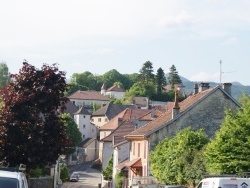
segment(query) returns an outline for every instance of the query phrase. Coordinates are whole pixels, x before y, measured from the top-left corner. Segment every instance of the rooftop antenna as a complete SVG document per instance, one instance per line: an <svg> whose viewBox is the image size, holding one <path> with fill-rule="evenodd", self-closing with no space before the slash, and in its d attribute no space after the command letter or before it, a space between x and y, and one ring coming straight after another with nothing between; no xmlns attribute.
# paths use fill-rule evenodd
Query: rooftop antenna
<svg viewBox="0 0 250 188"><path fill-rule="evenodd" d="M237 71L224 72L222 70L222 60L220 60L220 86L222 82L222 74L225 73L230 73L235 72Z"/></svg>

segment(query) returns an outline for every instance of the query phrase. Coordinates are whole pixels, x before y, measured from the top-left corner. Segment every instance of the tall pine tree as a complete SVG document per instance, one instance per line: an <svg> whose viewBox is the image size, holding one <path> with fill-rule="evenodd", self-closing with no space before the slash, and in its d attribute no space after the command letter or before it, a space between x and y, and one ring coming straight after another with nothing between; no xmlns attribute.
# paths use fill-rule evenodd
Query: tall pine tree
<svg viewBox="0 0 250 188"><path fill-rule="evenodd" d="M168 81L171 85L172 89L174 89L174 85L177 84L182 84L182 80L180 78L178 74L178 72L175 66L176 65L172 65L170 68L169 76L168 77Z"/></svg>

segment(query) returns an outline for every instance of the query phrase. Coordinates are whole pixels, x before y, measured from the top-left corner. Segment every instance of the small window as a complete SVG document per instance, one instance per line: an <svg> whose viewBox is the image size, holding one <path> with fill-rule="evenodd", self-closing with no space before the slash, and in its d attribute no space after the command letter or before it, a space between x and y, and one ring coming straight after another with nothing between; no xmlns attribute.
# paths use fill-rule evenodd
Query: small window
<svg viewBox="0 0 250 188"><path fill-rule="evenodd" d="M91 121L94 122L94 118L92 118Z"/></svg>
<svg viewBox="0 0 250 188"><path fill-rule="evenodd" d="M82 117L85 118L85 115Z"/></svg>
<svg viewBox="0 0 250 188"><path fill-rule="evenodd" d="M85 136L85 135L82 136L84 140Z"/></svg>
<svg viewBox="0 0 250 188"><path fill-rule="evenodd" d="M105 118L105 122L108 122L108 120L109 119Z"/></svg>
<svg viewBox="0 0 250 188"><path fill-rule="evenodd" d="M83 128L85 128L85 124L84 123Z"/></svg>
<svg viewBox="0 0 250 188"><path fill-rule="evenodd" d="M101 122L101 118L98 118L98 122Z"/></svg>

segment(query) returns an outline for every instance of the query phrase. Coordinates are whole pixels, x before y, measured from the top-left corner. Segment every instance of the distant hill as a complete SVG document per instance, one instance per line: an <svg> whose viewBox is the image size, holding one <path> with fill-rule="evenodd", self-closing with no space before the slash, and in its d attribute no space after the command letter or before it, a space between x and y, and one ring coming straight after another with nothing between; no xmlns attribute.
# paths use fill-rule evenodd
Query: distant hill
<svg viewBox="0 0 250 188"><path fill-rule="evenodd" d="M232 82L232 88L231 93L232 91L232 95L237 101L241 95L245 93L246 94L250 95L250 86L245 86L238 82ZM184 86L185 86L184 90L188 93L192 93L194 89L194 84L198 83L200 82L194 82L190 81L187 79L181 76L180 77L182 81ZM214 87L220 84L218 83L212 82L208 82L210 83L210 87Z"/></svg>

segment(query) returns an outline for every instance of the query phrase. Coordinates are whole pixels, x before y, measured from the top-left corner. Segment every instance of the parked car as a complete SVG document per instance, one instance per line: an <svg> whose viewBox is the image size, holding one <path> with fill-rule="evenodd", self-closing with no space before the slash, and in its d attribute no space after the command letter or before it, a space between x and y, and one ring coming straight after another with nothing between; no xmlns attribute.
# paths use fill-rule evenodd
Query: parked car
<svg viewBox="0 0 250 188"><path fill-rule="evenodd" d="M77 172L73 172L70 177L70 181L73 182L78 182L79 180L80 174Z"/></svg>
<svg viewBox="0 0 250 188"><path fill-rule="evenodd" d="M12 168L0 168L0 188L28 188L28 185L26 177L24 173L16 170Z"/></svg>

